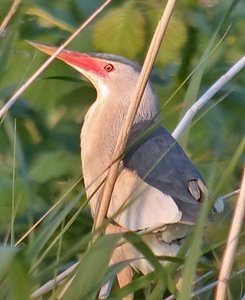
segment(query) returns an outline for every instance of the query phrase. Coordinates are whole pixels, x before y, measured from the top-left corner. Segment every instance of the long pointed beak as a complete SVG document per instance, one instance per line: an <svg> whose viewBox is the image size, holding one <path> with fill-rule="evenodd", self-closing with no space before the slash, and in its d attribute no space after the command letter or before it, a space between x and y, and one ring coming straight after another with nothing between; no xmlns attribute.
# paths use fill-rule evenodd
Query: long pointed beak
<svg viewBox="0 0 245 300"><path fill-rule="evenodd" d="M59 48L49 46L47 45L34 42L30 41L27 41L30 45L45 53L49 55L51 55ZM59 56L63 51L57 56L58 58Z"/></svg>
<svg viewBox="0 0 245 300"><path fill-rule="evenodd" d="M62 50L57 56L57 58L63 61L74 68L75 69L82 74L86 76L89 73L91 73L104 77L106 76L106 71L104 70L102 62L87 54L83 53L75 52L77 51ZM52 55L58 48L34 42L32 42L28 41L29 44L41 51L49 55Z"/></svg>

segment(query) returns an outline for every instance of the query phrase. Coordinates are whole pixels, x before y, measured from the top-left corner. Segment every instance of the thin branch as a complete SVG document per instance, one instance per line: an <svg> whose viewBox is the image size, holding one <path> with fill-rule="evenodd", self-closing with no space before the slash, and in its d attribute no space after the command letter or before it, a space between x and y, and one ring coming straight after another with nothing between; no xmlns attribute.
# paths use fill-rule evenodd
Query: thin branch
<svg viewBox="0 0 245 300"><path fill-rule="evenodd" d="M218 281L214 281L192 292L191 297L192 298L196 297L202 293L215 287L218 283ZM171 295L163 299L164 300L172 300L176 299L175 295ZM244 269L241 270L237 272L238 273L232 275L231 278L233 278L238 275L244 273ZM195 282L198 282L198 279L194 281L193 284L195 284ZM240 300L245 300L245 294L243 298ZM203 277L204 279L205 275L204 275L200 277ZM208 273L210 273L209 271Z"/></svg>
<svg viewBox="0 0 245 300"><path fill-rule="evenodd" d="M240 194L237 201L234 213L227 242L225 251L223 255L222 261L218 278L218 283L215 296L215 300L222 299L226 299L227 287L234 259L235 253L238 243L239 239L239 235L244 221L245 213L245 169L244 167L243 179L242 181Z"/></svg>
<svg viewBox="0 0 245 300"><path fill-rule="evenodd" d="M215 208L216 213L222 213L224 210L224 201L239 194L240 193L240 189L239 189L237 190L236 190L225 195L217 197L214 203L213 208L214 210Z"/></svg>
<svg viewBox="0 0 245 300"><path fill-rule="evenodd" d="M123 125L120 132L114 152L112 159L112 164L109 170L102 195L98 206L94 223L94 231L101 227L108 210L113 188L116 180L118 169L120 161L118 158L123 154L124 148L138 108L146 85L158 52L164 35L166 31L170 18L174 8L176 0L169 0L166 6L162 16L159 22L153 37L148 51L135 89L134 96L130 105ZM96 233L95 239L97 235Z"/></svg>
<svg viewBox="0 0 245 300"><path fill-rule="evenodd" d="M20 96L32 83L48 66L56 57L77 35L95 19L104 9L113 0L106 0L79 28L58 48L32 76L21 86L7 102L2 108L0 111L0 117L1 119L4 115Z"/></svg>
<svg viewBox="0 0 245 300"><path fill-rule="evenodd" d="M215 282L212 282L205 286L191 293L191 298L193 298L205 292L210 289L214 288L217 284L217 281L213 281ZM175 295L171 295L167 297L162 300L175 300L176 298L176 296Z"/></svg>
<svg viewBox="0 0 245 300"><path fill-rule="evenodd" d="M55 286L62 283L66 278L69 275L76 270L77 267L79 263L78 261L71 266L59 275L56 278L49 281L40 288L33 293L32 292L31 299L33 299L37 298L50 291Z"/></svg>
<svg viewBox="0 0 245 300"><path fill-rule="evenodd" d="M186 127L186 126L190 124L193 118L196 114L214 95L226 84L239 72L245 67L245 56L243 56L240 60L233 65L230 69L211 86L192 106L185 114L172 134L175 139L178 139L181 135Z"/></svg>
<svg viewBox="0 0 245 300"><path fill-rule="evenodd" d="M240 189L236 189L238 190L233 191L222 196L219 196L216 200L216 201L220 201L224 202L226 200L231 199L229 198L236 196L234 195L239 195L240 191Z"/></svg>
<svg viewBox="0 0 245 300"><path fill-rule="evenodd" d="M17 10L21 2L21 0L14 0L7 14L2 22L0 26L0 37L2 36L5 30L5 29L10 21L12 17L13 17Z"/></svg>

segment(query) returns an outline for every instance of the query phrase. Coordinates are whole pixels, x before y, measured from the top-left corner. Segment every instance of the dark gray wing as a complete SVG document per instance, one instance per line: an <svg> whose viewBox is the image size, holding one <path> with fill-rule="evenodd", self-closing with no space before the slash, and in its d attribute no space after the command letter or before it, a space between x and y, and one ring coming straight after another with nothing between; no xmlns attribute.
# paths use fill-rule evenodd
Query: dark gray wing
<svg viewBox="0 0 245 300"><path fill-rule="evenodd" d="M197 216L200 206L199 201L201 200L206 189L205 184L201 176L195 168L190 160L176 141L163 127L159 127L142 139L137 142L137 138L141 133L143 128L145 128L145 124L138 124L133 129L130 136L129 135L128 145L136 144L132 146L129 146L129 150L123 159L124 167L136 172L139 177L150 185L156 188L165 194L169 195L173 198L183 215L183 221L190 222L194 222Z"/></svg>

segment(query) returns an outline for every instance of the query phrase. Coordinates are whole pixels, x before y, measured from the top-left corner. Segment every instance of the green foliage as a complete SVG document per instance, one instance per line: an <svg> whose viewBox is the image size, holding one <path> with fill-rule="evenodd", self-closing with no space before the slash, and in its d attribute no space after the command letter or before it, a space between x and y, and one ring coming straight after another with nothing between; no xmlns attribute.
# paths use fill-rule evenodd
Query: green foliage
<svg viewBox="0 0 245 300"><path fill-rule="evenodd" d="M111 254L116 245L116 243L119 239L120 236L109 235L107 236L103 236L97 239L85 254L82 259L78 267L77 274L75 278L72 282L70 287L64 296L63 300L75 299L95 299L100 287L104 281L104 277L107 269Z"/></svg>
<svg viewBox="0 0 245 300"><path fill-rule="evenodd" d="M125 262L107 267L110 255L120 236L103 236L91 246L91 235L92 221L83 188L81 176L79 134L84 117L88 108L96 98L96 93L90 84L82 80L78 74L62 63L55 61L48 68L27 90L0 123L0 299L29 299L31 294L48 281L57 279L57 275L78 260L79 264L75 278L61 299L95 299L100 287L124 267ZM170 131L174 129L182 113L239 58L244 55L244 21L245 3L240 1L181 1L177 5L166 36L161 47L151 79L159 99L163 123ZM172 293L181 299L190 300L192 290L199 294L199 289L207 287L215 281L220 263L236 198L225 201L225 213L215 217L212 224L204 230L205 217L209 207L204 208L196 230L184 246L177 258L161 257L161 261L169 261L164 267L137 235L131 233L123 235L125 239L136 247L154 267L153 272L147 275L135 274L133 282L121 289L114 283L111 299L119 299L135 291L135 299L162 299ZM188 133L182 140L187 152L207 182L212 199L239 188L244 148L244 114L245 80L243 71L221 90L196 117ZM25 80L39 67L46 57L31 47L25 39L56 45L61 44L103 1L70 0L58 1L39 0L35 1L23 1L0 38L0 107ZM113 1L102 14L72 42L69 48L85 52L98 51L119 54L142 63L163 8L163 1L132 0L124 1ZM240 299L245 293L244 269L245 265L244 239L245 232L243 227L229 285L229 299ZM44 299L56 299L73 274L64 281L45 293ZM175 277L178 268L183 270L184 291L178 295ZM1 0L0 25L8 11L11 1ZM212 299L214 288L198 295L199 299ZM22 241L18 241L36 222L40 222ZM201 67L183 84L187 77L202 62ZM191 285L193 277L199 276L199 284Z"/></svg>
<svg viewBox="0 0 245 300"><path fill-rule="evenodd" d="M144 44L145 36L144 23L144 17L141 11L135 8L134 1L126 1L122 6L109 11L106 15L96 22L92 36L94 45L96 50L107 53L112 52L123 56L130 57L134 58L142 52ZM134 47L130 46L134 44ZM130 14L130 18L128 17Z"/></svg>
<svg viewBox="0 0 245 300"><path fill-rule="evenodd" d="M53 151L55 152L42 153L34 159L32 166L31 164L29 175L32 180L38 183L44 183L49 181L53 179L59 178L65 175L72 175L73 171L79 163L78 157L70 155L67 159L67 153L64 151ZM48 164L48 169L46 168Z"/></svg>
<svg viewBox="0 0 245 300"><path fill-rule="evenodd" d="M1 256L0 261L1 265L0 278L2 282L1 298L3 299L8 297L5 291L4 286L8 285L10 299L17 300L23 300L28 299L31 290L30 287L30 282L29 277L27 274L27 268L24 255L16 249L9 247L0 247L0 254ZM6 278L6 272L9 275Z"/></svg>

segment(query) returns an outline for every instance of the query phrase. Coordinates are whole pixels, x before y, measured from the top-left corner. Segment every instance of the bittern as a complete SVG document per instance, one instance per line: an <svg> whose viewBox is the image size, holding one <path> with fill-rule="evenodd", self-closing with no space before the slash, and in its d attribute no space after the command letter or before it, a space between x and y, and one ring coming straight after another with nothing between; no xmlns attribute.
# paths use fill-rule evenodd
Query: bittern
<svg viewBox="0 0 245 300"><path fill-rule="evenodd" d="M201 176L180 146L167 130L162 127L159 118L159 107L157 98L150 83L148 81L128 139L125 155L121 159L120 166L107 213L107 217L113 220L112 224L108 226L107 233L114 232L151 230L151 233L141 237L156 256L173 256L177 254L183 240L191 232L199 214L201 203L207 192L206 186ZM132 61L117 55L96 53L86 54L73 51L63 50L57 57L75 69L84 76L91 81L97 92L97 98L86 114L81 133L81 153L82 169L85 187L91 210L92 216L96 215L96 209L100 200L105 178L112 161L113 152L130 103L133 99L136 84L139 78L140 67ZM132 268L146 274L152 270L152 266L131 244L127 243L115 249L112 258L112 262L130 260L130 266L118 274L119 284L124 285L129 282ZM31 43L37 48L50 55L55 52L56 48L39 44Z"/></svg>

